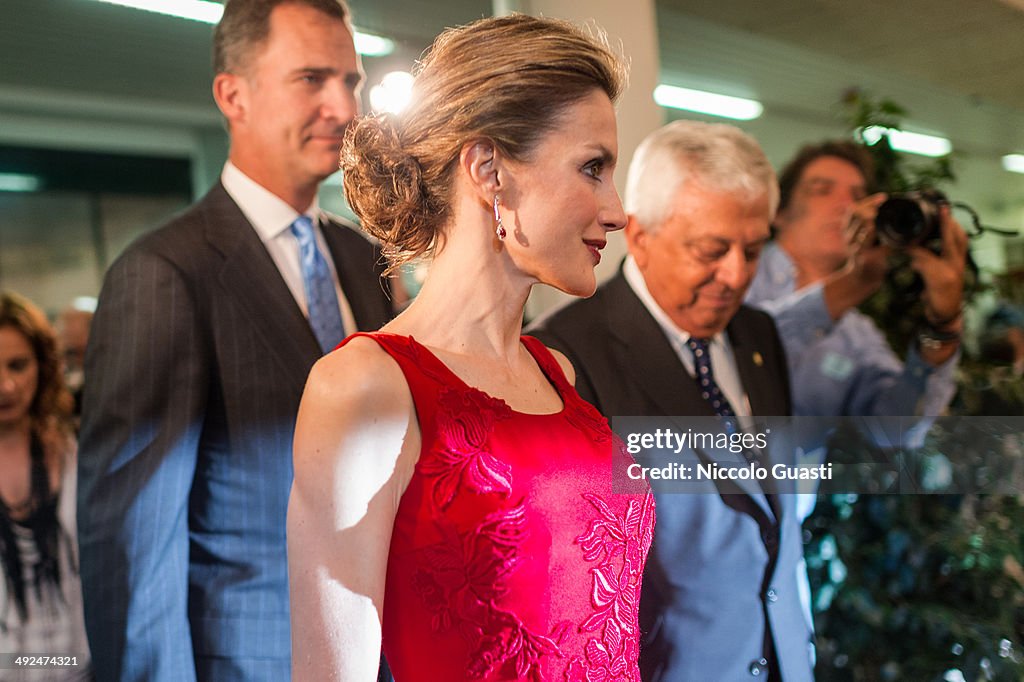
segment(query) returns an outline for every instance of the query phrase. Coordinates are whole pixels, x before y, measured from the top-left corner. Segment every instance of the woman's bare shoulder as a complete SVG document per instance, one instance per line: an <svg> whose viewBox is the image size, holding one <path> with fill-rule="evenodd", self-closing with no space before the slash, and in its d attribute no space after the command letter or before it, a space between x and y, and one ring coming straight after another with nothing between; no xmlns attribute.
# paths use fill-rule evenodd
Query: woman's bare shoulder
<svg viewBox="0 0 1024 682"><path fill-rule="evenodd" d="M415 462L419 437L412 397L401 369L391 356L372 339L359 337L319 360L311 371L298 413L293 450L295 469L295 490L304 498L323 501L333 500L363 512L365 505L360 500L361 494L396 484L400 496L408 477L404 474ZM404 472L402 476L392 479L396 471Z"/></svg>
<svg viewBox="0 0 1024 682"><path fill-rule="evenodd" d="M559 365L564 373L568 382L572 385L575 381L575 370L570 360L560 351L550 347L547 348Z"/></svg>
<svg viewBox="0 0 1024 682"><path fill-rule="evenodd" d="M410 404L411 398L402 370L392 357L373 339L366 337L356 337L343 347L326 355L315 364L307 381L306 396L329 406L355 409L358 413L371 408L378 409L403 410Z"/></svg>

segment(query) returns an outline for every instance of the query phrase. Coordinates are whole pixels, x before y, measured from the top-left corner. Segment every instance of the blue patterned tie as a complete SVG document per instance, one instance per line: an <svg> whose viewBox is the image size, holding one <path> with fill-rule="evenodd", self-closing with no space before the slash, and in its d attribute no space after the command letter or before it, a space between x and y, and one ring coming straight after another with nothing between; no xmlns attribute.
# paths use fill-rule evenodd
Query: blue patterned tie
<svg viewBox="0 0 1024 682"><path fill-rule="evenodd" d="M711 365L709 343L708 339L699 339L691 337L686 343L694 355L696 374L701 390L701 397L710 404L717 416L722 417L725 430L730 436L739 432L739 427L734 410L715 381ZM779 514L773 480L766 479L761 482L761 486L775 514ZM747 461L752 463L761 460L763 454L758 450L744 447L742 455Z"/></svg>
<svg viewBox="0 0 1024 682"><path fill-rule="evenodd" d="M316 243L312 220L307 216L301 215L291 224L291 230L298 241L300 252L300 265L307 302L309 323L324 353L328 352L337 346L345 337L345 332L333 279L327 263Z"/></svg>
<svg viewBox="0 0 1024 682"><path fill-rule="evenodd" d="M736 415L732 407L715 381L711 365L708 339L698 339L691 336L686 344L694 354L696 375L701 391L702 398L709 403L714 410L716 415L723 417L735 417Z"/></svg>

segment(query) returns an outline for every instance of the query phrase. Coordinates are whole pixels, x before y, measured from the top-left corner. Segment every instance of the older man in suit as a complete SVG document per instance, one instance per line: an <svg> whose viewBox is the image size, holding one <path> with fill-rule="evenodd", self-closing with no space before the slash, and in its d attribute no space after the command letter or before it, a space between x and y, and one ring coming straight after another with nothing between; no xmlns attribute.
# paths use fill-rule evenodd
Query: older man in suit
<svg viewBox="0 0 1024 682"><path fill-rule="evenodd" d="M87 628L98 680L286 681L290 674L290 636L285 523L292 472L291 447L296 412L309 368L349 332L380 327L392 311L380 274L378 249L351 228L320 211L315 200L319 184L335 170L344 130L355 114L362 75L346 6L339 0L228 0L214 39L214 97L228 124L232 148L220 182L197 204L130 246L107 273L88 348L80 464L79 527Z"/></svg>
<svg viewBox="0 0 1024 682"><path fill-rule="evenodd" d="M637 150L630 167L625 198L629 221L625 230L629 253L620 272L587 300L575 302L540 321L535 334L570 358L576 368L578 392L608 416L649 415L735 416L742 423L752 416L787 415L791 405L784 352L770 316L741 304L764 248L779 196L774 173L757 142L732 126L677 121L651 134ZM800 530L793 510L793 498L768 485L723 486L705 494L658 494L658 522L643 584L641 671L646 681L666 681L767 679L800 682L812 680L811 624L799 597L798 571L803 569Z"/></svg>

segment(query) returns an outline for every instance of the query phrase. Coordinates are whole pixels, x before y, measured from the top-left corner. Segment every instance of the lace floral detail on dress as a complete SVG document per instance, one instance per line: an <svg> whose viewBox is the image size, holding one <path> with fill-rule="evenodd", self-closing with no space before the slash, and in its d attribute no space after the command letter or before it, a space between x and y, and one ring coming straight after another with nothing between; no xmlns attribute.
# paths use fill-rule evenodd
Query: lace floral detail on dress
<svg viewBox="0 0 1024 682"><path fill-rule="evenodd" d="M550 475L577 448L582 481L597 481L623 449L605 419L574 392L552 357L536 348L539 342L523 341L561 394L565 409L556 416L520 416L504 402L465 384L424 347L409 338L387 338L408 377L421 420L424 444L414 477L415 495L408 497L414 514L394 538L388 568L389 587L394 577L400 598L390 602L391 617L401 618L403 609L413 613L419 649L446 671L441 675L407 666L406 673L415 679L511 680L593 682L638 682L639 633L637 623L640 575L652 535L653 501L648 490L630 502L618 497L609 503L597 495L565 494ZM557 430L556 442L571 450L546 463L547 429ZM582 534L578 518L592 519Z"/></svg>
<svg viewBox="0 0 1024 682"><path fill-rule="evenodd" d="M392 343L387 344L389 348L410 360L422 374L443 385L448 382L448 377L439 368L440 363L430 351L410 337L381 333L377 334L382 337L393 339Z"/></svg>
<svg viewBox="0 0 1024 682"><path fill-rule="evenodd" d="M597 443L604 443L612 438L612 433L607 420L597 409L577 395L573 394L573 400L575 404L574 409L566 409L566 419L574 426L592 436Z"/></svg>
<svg viewBox="0 0 1024 682"><path fill-rule="evenodd" d="M585 657L575 656L565 672L565 678L571 682L601 682L626 679L640 680L636 674L639 651L638 614L641 582L645 559L653 538L654 514L654 496L649 492L640 500L631 500L622 517L618 517L601 497L586 492L582 495L599 513L599 517L591 522L589 529L575 539L581 547L585 560L596 564L590 571L593 580L591 601L595 612L580 625L580 631L598 633L599 637L591 638L585 646Z"/></svg>
<svg viewBox="0 0 1024 682"><path fill-rule="evenodd" d="M518 565L521 559L519 550L525 538L526 513L523 504L491 514L475 529L461 535L446 524L437 524L443 535L442 541L424 549L419 565L431 567L418 569L413 577L414 588L433 615L432 630L442 632L456 628L464 639L476 648L470 653L467 673L470 679L481 679L508 664L518 678L549 679L541 663L551 657L562 657L561 646L571 625L567 622L560 623L546 636L532 632L516 615L497 606L495 602L507 593L506 578Z"/></svg>
<svg viewBox="0 0 1024 682"><path fill-rule="evenodd" d="M457 491L467 489L477 493L497 493L507 496L511 493L511 469L508 464L496 458L485 450L495 422L512 416L507 404L474 389L464 390L443 388L438 399L437 426L440 446L435 455L421 467L423 474L433 478L433 503L444 510L453 500Z"/></svg>

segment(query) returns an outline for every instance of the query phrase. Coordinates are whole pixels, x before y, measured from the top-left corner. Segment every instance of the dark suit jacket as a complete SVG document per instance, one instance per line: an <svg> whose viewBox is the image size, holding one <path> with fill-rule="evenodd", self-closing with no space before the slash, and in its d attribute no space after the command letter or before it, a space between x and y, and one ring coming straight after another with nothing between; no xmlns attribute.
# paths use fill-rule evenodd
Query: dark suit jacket
<svg viewBox="0 0 1024 682"><path fill-rule="evenodd" d="M758 665L768 636L772 638L785 682L811 680L810 624L799 599L796 575L803 559L799 525L795 520L793 495L778 495L774 509L762 491L708 484L707 494L691 493L657 494L657 519L654 542L645 570L640 619L644 637L640 660L644 679L683 682L702 680L739 680L751 678L751 666ZM588 299L574 302L539 321L529 332L566 354L576 368L578 392L607 416L715 416L692 377L687 372L658 324L634 293L621 271ZM785 355L772 320L766 313L742 306L726 329L754 416L788 415L791 408ZM758 680L767 677L760 666Z"/></svg>
<svg viewBox="0 0 1024 682"><path fill-rule="evenodd" d="M235 680L288 680L290 673L290 628L285 536L286 509L292 477L292 439L297 409L308 372L321 353L314 334L258 236L219 182L200 202L129 247L107 272L86 357L86 381L80 450L79 536L87 629L97 678L104 681ZM375 330L389 319L392 309L380 276L380 251L350 227L326 220L322 230L360 330Z"/></svg>

